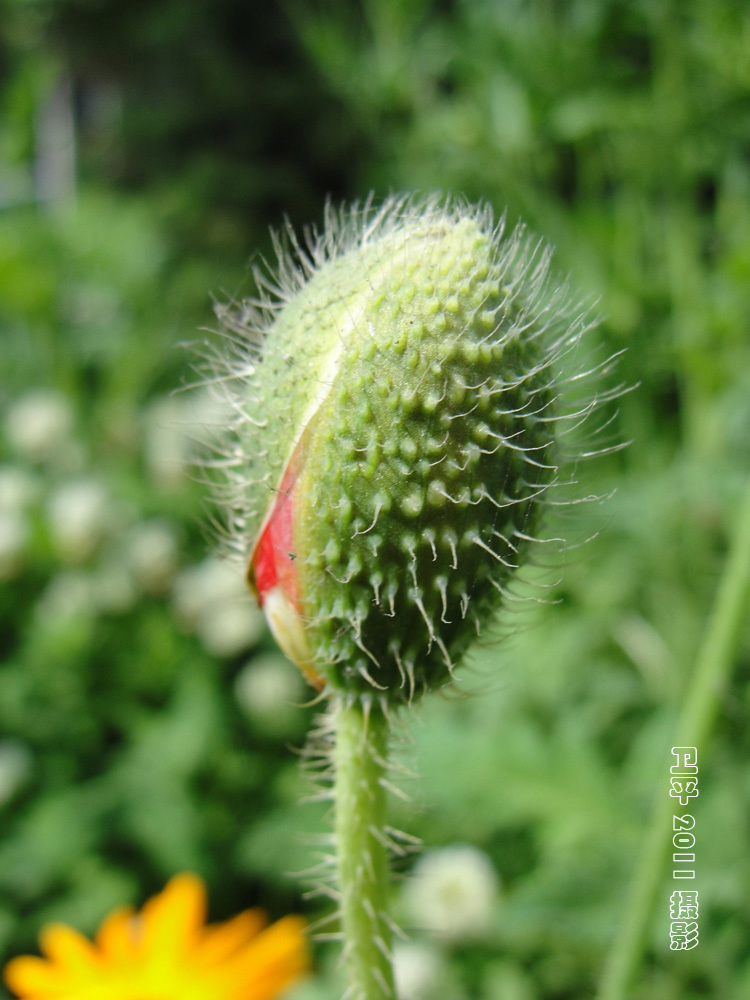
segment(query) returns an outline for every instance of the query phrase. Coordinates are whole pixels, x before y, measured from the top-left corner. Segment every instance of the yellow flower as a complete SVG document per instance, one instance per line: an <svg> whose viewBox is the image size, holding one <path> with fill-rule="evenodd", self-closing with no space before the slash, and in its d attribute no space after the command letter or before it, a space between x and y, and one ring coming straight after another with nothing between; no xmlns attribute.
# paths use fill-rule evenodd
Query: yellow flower
<svg viewBox="0 0 750 1000"><path fill-rule="evenodd" d="M302 918L289 915L269 927L261 910L248 910L221 924L205 925L207 905L205 886L195 874L181 874L172 879L161 893L149 900L138 915L130 908L117 909L104 920L93 943L73 929L57 923L43 928L39 940L46 958L23 956L11 960L4 970L6 984L23 1000L273 1000L310 968Z"/></svg>

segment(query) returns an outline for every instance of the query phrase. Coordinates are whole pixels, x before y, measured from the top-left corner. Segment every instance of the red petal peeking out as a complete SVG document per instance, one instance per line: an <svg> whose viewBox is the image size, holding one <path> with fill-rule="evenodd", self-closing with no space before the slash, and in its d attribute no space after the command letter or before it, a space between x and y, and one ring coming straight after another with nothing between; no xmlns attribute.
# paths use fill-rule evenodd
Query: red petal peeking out
<svg viewBox="0 0 750 1000"><path fill-rule="evenodd" d="M276 498L271 516L257 544L252 563L255 587L262 607L266 593L278 585L282 587L295 610L299 612L296 568L294 564L295 555L293 551L292 518L293 499L288 492L281 492Z"/></svg>
<svg viewBox="0 0 750 1000"><path fill-rule="evenodd" d="M273 635L284 652L302 671L309 683L320 690L326 681L314 670L300 613L297 566L293 540L293 516L294 496L292 490L297 477L299 463L295 460L296 453L286 471L278 494L251 557L247 577L249 588L256 593Z"/></svg>

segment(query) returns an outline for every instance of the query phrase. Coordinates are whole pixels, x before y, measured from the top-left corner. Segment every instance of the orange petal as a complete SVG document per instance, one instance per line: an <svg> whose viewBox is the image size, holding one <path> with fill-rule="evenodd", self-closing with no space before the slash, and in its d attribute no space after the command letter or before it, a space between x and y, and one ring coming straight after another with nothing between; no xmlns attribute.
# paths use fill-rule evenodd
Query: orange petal
<svg viewBox="0 0 750 1000"><path fill-rule="evenodd" d="M79 932L63 924L50 924L43 928L39 936L41 951L54 963L74 972L78 976L89 976L101 966L101 958L95 946Z"/></svg>
<svg viewBox="0 0 750 1000"><path fill-rule="evenodd" d="M267 924L267 917L261 909L246 910L225 923L208 926L196 951L196 962L202 969L225 961L233 956L259 934Z"/></svg>
<svg viewBox="0 0 750 1000"><path fill-rule="evenodd" d="M306 973L310 967L309 951L304 931L305 923L300 917L290 916L282 919L257 936L236 958L225 966L226 978L226 996L232 1000L273 1000L286 988Z"/></svg>
<svg viewBox="0 0 750 1000"><path fill-rule="evenodd" d="M122 907L115 910L104 919L96 935L96 943L105 961L120 964L133 961L137 955L138 945L135 933L135 917L134 910L130 907Z"/></svg>
<svg viewBox="0 0 750 1000"><path fill-rule="evenodd" d="M199 931L206 918L207 903L205 887L201 879L191 873L184 873L171 879L163 891L145 904L141 913L144 948L149 955L158 959L161 965L169 956L183 956L193 947Z"/></svg>
<svg viewBox="0 0 750 1000"><path fill-rule="evenodd" d="M69 979L66 973L52 963L40 958L31 956L20 956L7 963L3 972L5 981L11 991L23 998L47 998L62 997L66 994L66 983Z"/></svg>

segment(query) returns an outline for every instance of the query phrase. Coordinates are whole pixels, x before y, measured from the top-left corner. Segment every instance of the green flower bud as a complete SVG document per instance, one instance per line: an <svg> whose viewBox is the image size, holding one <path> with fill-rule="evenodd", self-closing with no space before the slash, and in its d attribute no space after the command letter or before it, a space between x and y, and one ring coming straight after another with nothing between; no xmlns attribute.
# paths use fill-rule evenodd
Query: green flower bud
<svg viewBox="0 0 750 1000"><path fill-rule="evenodd" d="M558 479L556 364L561 354L575 346L586 323L571 316L547 280L549 252L539 244L531 245L520 228L508 236L484 209L399 198L381 207L328 213L326 230L304 251L290 233L291 253L279 244L279 271L273 282L261 277L262 297L223 314L235 355L219 369L221 385L228 386L235 417L224 464L228 474L223 493L235 545L247 561L247 576L283 649L317 687L394 704L448 683L461 656L499 607L536 531L546 492Z"/></svg>

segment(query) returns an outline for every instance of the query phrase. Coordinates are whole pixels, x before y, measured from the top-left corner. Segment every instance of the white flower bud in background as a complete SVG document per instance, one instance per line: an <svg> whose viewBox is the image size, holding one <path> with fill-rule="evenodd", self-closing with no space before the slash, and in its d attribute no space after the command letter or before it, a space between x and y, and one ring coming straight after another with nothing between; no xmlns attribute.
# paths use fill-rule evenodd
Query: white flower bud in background
<svg viewBox="0 0 750 1000"><path fill-rule="evenodd" d="M235 695L241 708L255 728L270 735L279 736L289 735L296 729L301 717L299 705L307 700L309 693L300 674L283 655L275 652L256 657L241 670L235 681Z"/></svg>
<svg viewBox="0 0 750 1000"><path fill-rule="evenodd" d="M40 624L47 625L74 618L92 618L102 614L120 614L132 609L137 596L131 577L121 564L111 561L91 572L75 569L63 571L53 578L37 604L36 613Z"/></svg>
<svg viewBox="0 0 750 1000"><path fill-rule="evenodd" d="M53 543L61 558L72 563L84 562L92 556L106 535L114 520L111 501L102 485L92 480L80 480L64 484L51 497L47 506L48 521Z"/></svg>
<svg viewBox="0 0 750 1000"><path fill-rule="evenodd" d="M11 465L1 465L0 470L0 511L24 511L38 498L40 490L39 482L35 476L23 467Z"/></svg>
<svg viewBox="0 0 750 1000"><path fill-rule="evenodd" d="M4 464L0 469L0 581L12 579L18 575L23 568L26 550L30 539L30 526L25 513L38 497L40 489L39 484L35 476L22 467Z"/></svg>
<svg viewBox="0 0 750 1000"><path fill-rule="evenodd" d="M198 625L197 634L207 651L217 657L231 657L255 646L265 632L265 620L244 593L241 598L235 597L225 605L217 605L211 614L202 615Z"/></svg>
<svg viewBox="0 0 750 1000"><path fill-rule="evenodd" d="M177 535L174 526L164 519L156 519L139 523L133 527L126 538L126 560L137 585L147 593L155 595L163 594L168 590L177 571L179 554Z"/></svg>
<svg viewBox="0 0 750 1000"><path fill-rule="evenodd" d="M50 389L36 389L24 395L12 405L6 416L5 431L9 444L18 454L32 461L44 461L58 456L61 448L70 443L70 435L73 424L73 413L69 402L62 394Z"/></svg>
<svg viewBox="0 0 750 1000"><path fill-rule="evenodd" d="M40 625L53 625L62 620L77 618L88 618L94 616L98 610L95 584L89 575L80 570L69 570L58 574L52 579L37 604L35 612Z"/></svg>
<svg viewBox="0 0 750 1000"><path fill-rule="evenodd" d="M194 478L196 451L212 444L228 420L228 405L214 394L204 390L183 395L167 397L156 401L147 411L144 429L144 456L150 476L159 488L169 492L179 490Z"/></svg>
<svg viewBox="0 0 750 1000"><path fill-rule="evenodd" d="M31 753L25 745L15 740L2 740L0 744L0 807L10 800L29 778L32 768L32 760Z"/></svg>
<svg viewBox="0 0 750 1000"><path fill-rule="evenodd" d="M426 853L419 859L403 888L403 904L412 926L428 931L449 942L458 942L480 937L492 929L494 910L498 898L499 881L492 863L483 851L468 845L454 845Z"/></svg>
<svg viewBox="0 0 750 1000"><path fill-rule="evenodd" d="M189 464L189 441L184 430L185 412L185 401L167 397L152 404L146 413L144 425L143 440L144 455L147 468L152 480L158 487L171 492L184 486Z"/></svg>
<svg viewBox="0 0 750 1000"><path fill-rule="evenodd" d="M29 534L28 524L23 514L16 510L0 510L0 581L14 578L22 568L25 549Z"/></svg>
<svg viewBox="0 0 750 1000"><path fill-rule="evenodd" d="M176 577L173 588L174 607L179 620L188 631L196 632L207 650L215 656L233 656L255 646L265 632L265 619L248 594L240 576L230 564L211 557L200 564L184 570Z"/></svg>
<svg viewBox="0 0 750 1000"><path fill-rule="evenodd" d="M437 949L426 944L409 942L396 944L393 950L393 964L396 987L399 1000L431 1000L439 996L447 1000L445 990L445 966Z"/></svg>

